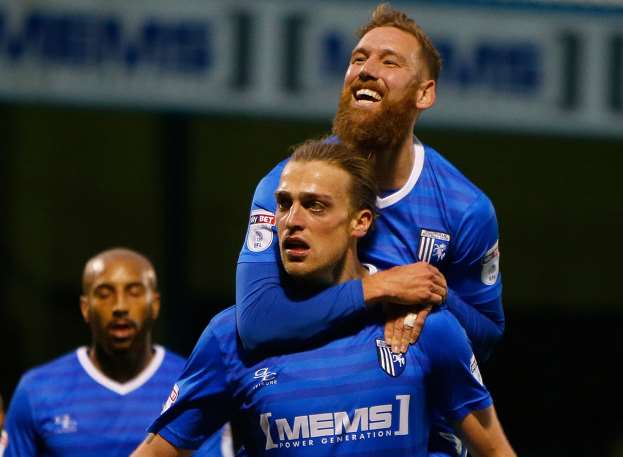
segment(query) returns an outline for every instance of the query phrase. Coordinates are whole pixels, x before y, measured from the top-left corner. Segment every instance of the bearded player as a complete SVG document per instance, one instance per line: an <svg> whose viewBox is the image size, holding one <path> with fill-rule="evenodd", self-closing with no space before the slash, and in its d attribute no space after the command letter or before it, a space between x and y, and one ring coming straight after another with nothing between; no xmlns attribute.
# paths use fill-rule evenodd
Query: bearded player
<svg viewBox="0 0 623 457"><path fill-rule="evenodd" d="M236 337L235 308L229 308L213 319L200 339L162 414L150 428L155 435L143 444L133 457L176 457L184 455L228 419L236 424L247 452L253 456L427 456L431 414L435 409L448 418L465 439L466 444L474 457L515 457L497 419L491 398L483 384L465 332L448 310L440 309L432 313L417 343L404 354L392 354L383 340L383 319L375 312L333 335L291 353L253 357L244 350ZM372 170L367 160L348 151L344 145L312 141L299 146L284 169L276 194L280 254L287 276L283 279L297 291L316 290L374 274L374 266L361 264L357 256L357 245L370 229L374 219L376 191Z"/></svg>
<svg viewBox="0 0 623 457"><path fill-rule="evenodd" d="M421 28L403 13L382 3L373 13L371 21L362 28L359 41L352 53L333 127L335 139L372 161L380 193L376 203L379 214L375 230L360 244L360 258L379 267L382 271L378 274L344 282L317 293L300 296L284 287L274 225L276 208L273 196L286 161L282 162L260 181L254 195L247 238L240 255L237 270L237 326L242 343L249 350L267 349L288 350L332 332L373 310L381 303L407 304L415 307L445 302L449 311L456 317L467 333L479 360L486 360L505 329L501 297L502 287L499 271L498 226L494 209L488 197L433 149L421 143L412 133L421 112L435 105L437 79L441 66L439 54ZM431 433L430 455L457 456L456 437L446 421L438 417ZM395 350L405 352L407 339L412 342L427 313L420 311L413 332L398 337L394 329L402 329L403 319L391 320L386 327L386 339ZM403 324L414 324L411 319Z"/></svg>

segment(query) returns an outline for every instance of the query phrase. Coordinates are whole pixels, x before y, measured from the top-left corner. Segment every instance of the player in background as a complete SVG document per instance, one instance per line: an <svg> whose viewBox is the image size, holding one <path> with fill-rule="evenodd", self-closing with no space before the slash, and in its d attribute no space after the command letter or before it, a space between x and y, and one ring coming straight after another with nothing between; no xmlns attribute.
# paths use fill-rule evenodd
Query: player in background
<svg viewBox="0 0 623 457"><path fill-rule="evenodd" d="M265 348L289 350L359 318L380 303L419 305L445 303L467 332L479 360L486 360L504 331L504 316L501 299L502 287L499 271L498 227L494 208L487 196L436 151L413 136L413 130L421 113L434 105L441 62L439 54L423 30L411 18L383 3L374 10L371 21L361 29L360 39L352 53L333 126L334 141L340 141L372 161L380 192L377 203L379 214L375 230L360 244L360 258L385 270L378 274L346 282L304 297L294 295L282 282L274 225L276 208L273 196L286 161L279 164L260 181L254 194L247 237L238 261L236 282L237 322L240 337L245 347L252 350ZM431 451L454 456L449 427L439 420L438 431L431 436ZM402 317L386 324L386 339L395 350L405 351L407 342L415 339L416 333L399 335L393 330L403 327ZM420 312L414 330L419 328L426 313Z"/></svg>
<svg viewBox="0 0 623 457"><path fill-rule="evenodd" d="M342 331L297 352L252 358L237 341L234 306L215 317L202 335L162 414L149 429L158 434L146 440L133 457L174 457L183 455L228 419L238 424L248 455L293 455L334 456L368 455L427 456L431 410L436 408L449 418L464 437L471 454L478 457L515 456L502 431L489 394L482 383L465 331L445 308L432 312L418 342L404 354L392 354L383 340L383 319L379 313L371 313ZM359 263L356 246L369 230L374 220L376 188L372 171L367 160L353 154L343 145L313 141L300 146L284 169L276 194L280 256L289 280L300 291L307 289L320 290L371 274L376 268Z"/></svg>
<svg viewBox="0 0 623 457"><path fill-rule="evenodd" d="M7 442L7 437L6 433L3 428L4 424L4 402L2 397L0 394L0 457L3 457Z"/></svg>
<svg viewBox="0 0 623 457"><path fill-rule="evenodd" d="M150 261L139 253L126 249L113 249L99 253L85 264L82 282L83 293L80 298L80 311L91 332L91 344L29 371L21 379L8 409L6 427L9 442L4 457L25 457L46 455L74 457L128 456L144 437L145 429L162 408L162 401L184 366L184 359L160 346L152 344L152 328L161 308L155 271ZM196 455L221 456L221 435L219 431Z"/></svg>

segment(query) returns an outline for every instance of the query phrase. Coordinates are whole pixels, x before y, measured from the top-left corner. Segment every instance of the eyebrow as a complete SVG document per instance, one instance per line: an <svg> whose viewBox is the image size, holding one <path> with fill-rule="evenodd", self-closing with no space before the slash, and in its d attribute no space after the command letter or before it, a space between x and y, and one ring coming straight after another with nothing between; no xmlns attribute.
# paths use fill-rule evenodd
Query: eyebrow
<svg viewBox="0 0 623 457"><path fill-rule="evenodd" d="M91 289L94 290L101 287L115 288L115 287L112 283L107 281L102 281L104 282L97 283L97 282L93 283ZM142 286L146 286L144 282L140 281L129 281L131 282L124 283L121 285L125 288L134 286L138 285Z"/></svg>
<svg viewBox="0 0 623 457"><path fill-rule="evenodd" d="M310 199L308 198L322 199L332 201L334 197L330 194L326 194L314 192L299 192L299 199ZM275 193L275 197L280 197L291 196L291 192L284 190L277 190Z"/></svg>
<svg viewBox="0 0 623 457"><path fill-rule="evenodd" d="M394 49L390 48L384 48L380 49L380 56L392 55L396 55L394 56L400 57L399 53ZM366 54L370 54L371 52L368 48L362 47L357 47L352 51L351 55L354 55L358 53Z"/></svg>

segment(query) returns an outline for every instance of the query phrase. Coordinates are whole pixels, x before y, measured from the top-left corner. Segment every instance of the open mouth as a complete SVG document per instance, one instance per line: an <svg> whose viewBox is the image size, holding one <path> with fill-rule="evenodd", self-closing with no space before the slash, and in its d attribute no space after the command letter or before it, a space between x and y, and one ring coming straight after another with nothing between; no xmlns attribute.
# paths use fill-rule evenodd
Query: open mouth
<svg viewBox="0 0 623 457"><path fill-rule="evenodd" d="M353 91L353 97L358 104L367 105L373 104L382 101L383 97L381 93L375 90L368 88L360 88Z"/></svg>
<svg viewBox="0 0 623 457"><path fill-rule="evenodd" d="M306 242L299 238L295 237L287 237L283 243L283 248L288 258L293 259L299 259L305 257L309 251L310 247Z"/></svg>
<svg viewBox="0 0 623 457"><path fill-rule="evenodd" d="M135 325L130 321L114 321L109 326L110 332L113 337L117 339L125 339L131 337L135 333L136 329Z"/></svg>

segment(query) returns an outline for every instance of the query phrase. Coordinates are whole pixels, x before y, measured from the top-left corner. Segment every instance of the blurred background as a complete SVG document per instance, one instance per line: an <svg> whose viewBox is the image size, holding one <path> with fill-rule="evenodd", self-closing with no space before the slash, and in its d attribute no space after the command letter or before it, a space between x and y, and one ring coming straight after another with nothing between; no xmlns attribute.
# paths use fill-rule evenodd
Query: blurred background
<svg viewBox="0 0 623 457"><path fill-rule="evenodd" d="M257 181L288 153L289 145L328 132L357 27L364 23L375 3L362 0L335 1L81 0L0 0L0 391L8 401L23 371L88 342L89 335L79 313L80 278L85 260L96 252L114 246L126 246L147 254L156 265L164 298L156 339L186 356L212 315L233 303L235 264L244 238L252 194ZM620 263L623 251L617 238L623 228L622 182L623 158L623 1L418 1L393 2L414 17L431 36L445 58L436 107L424 114L415 131L420 139L440 151L493 199L500 223L507 332L492 360L481 368L511 441L521 456L623 456L623 421L619 367L623 358L623 293Z"/></svg>

